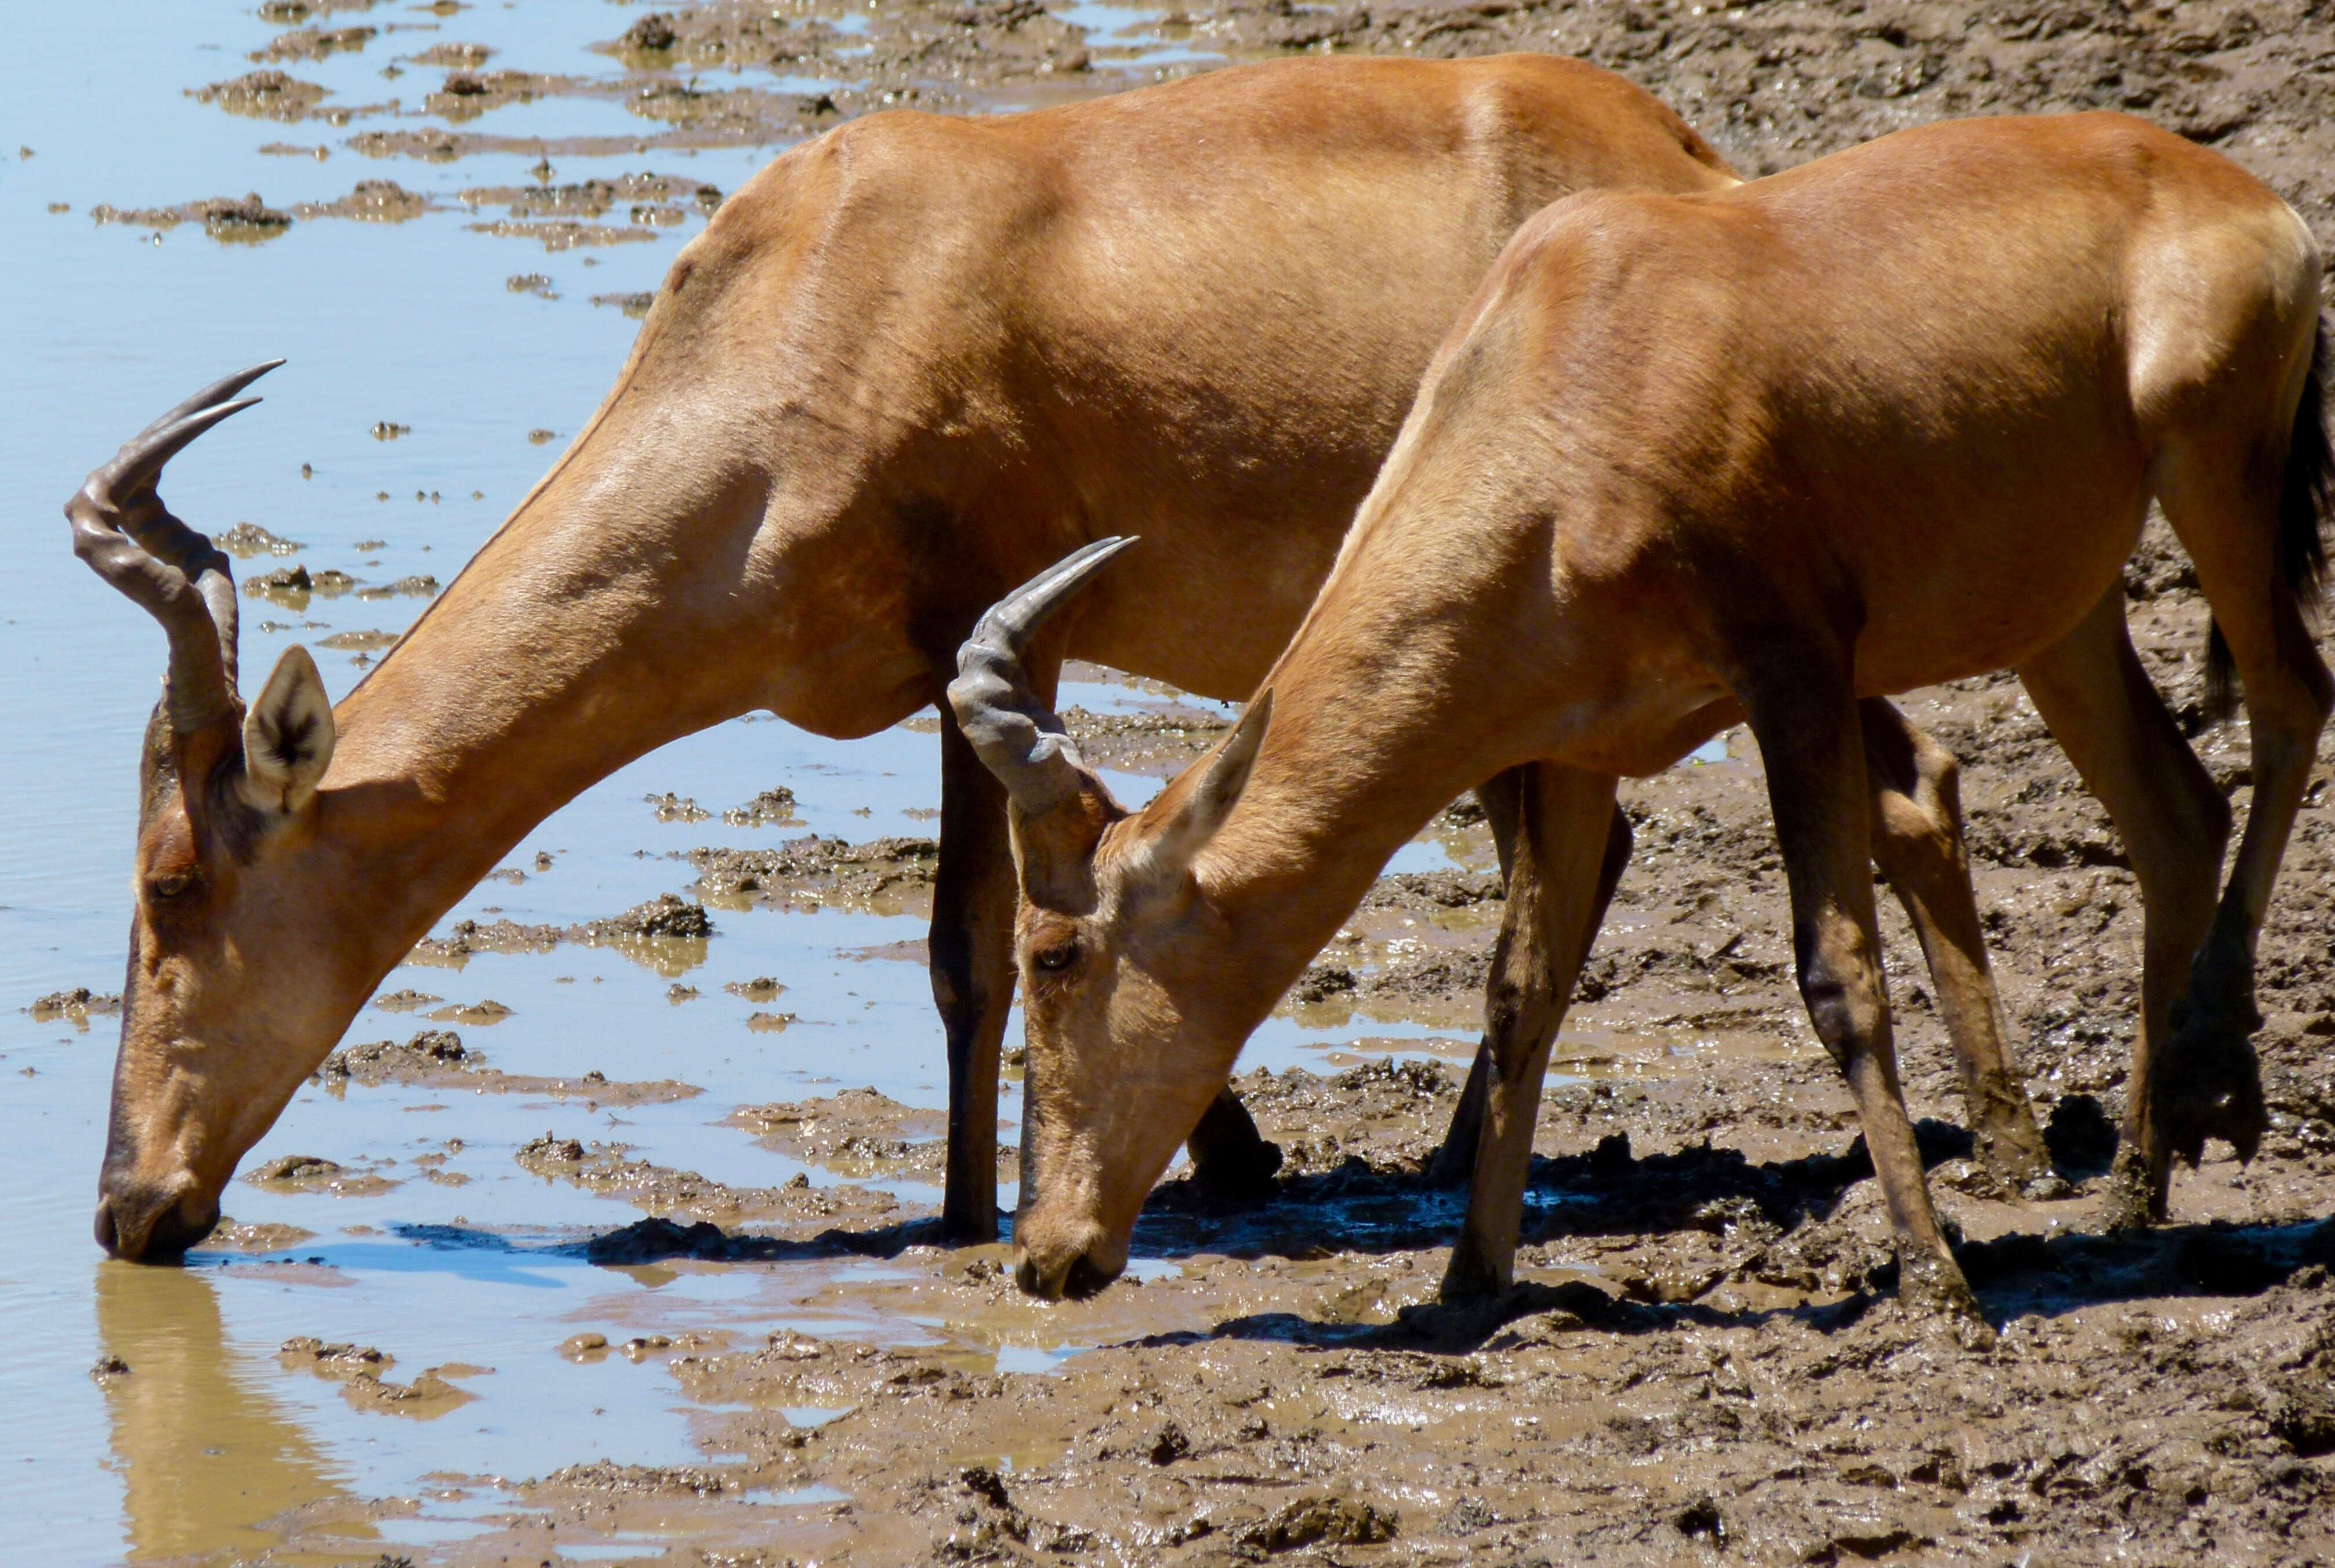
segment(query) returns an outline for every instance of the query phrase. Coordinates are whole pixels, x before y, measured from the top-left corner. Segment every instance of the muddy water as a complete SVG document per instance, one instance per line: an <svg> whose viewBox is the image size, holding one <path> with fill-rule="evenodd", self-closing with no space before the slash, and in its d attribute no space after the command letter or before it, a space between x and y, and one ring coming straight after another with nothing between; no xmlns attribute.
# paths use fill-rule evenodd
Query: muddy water
<svg viewBox="0 0 2335 1568"><path fill-rule="evenodd" d="M621 205L599 226L626 241L547 252L531 239L473 233L461 189L540 184L540 150L373 161L348 150L352 126L231 116L187 92L244 73L279 29L239 7L154 3L49 11L41 44L0 62L0 272L10 286L0 484L17 548L0 676L16 727L1 811L0 1184L10 1198L0 1270L0 1513L40 1523L44 1563L259 1551L286 1510L391 1496L412 1502L347 1526L353 1553L451 1546L509 1502L490 1485L597 1458L661 1466L698 1459L690 1406L655 1357L561 1356L576 1332L756 1334L783 1323L884 1343L931 1343L930 1325L882 1311L853 1317L811 1301L833 1277L881 1279L883 1264L828 1261L751 1271L596 1267L573 1244L638 1216L625 1202L521 1167L516 1151L548 1130L745 1190L837 1178L763 1147L727 1121L735 1107L871 1086L910 1108L945 1101L916 915L718 909L712 939L640 954L582 946L402 968L383 987L434 1000L361 1015L352 1043L452 1027L493 1072L542 1083L603 1073L617 1089L496 1093L472 1084L313 1083L245 1163L247 1175L290 1155L334 1161L337 1177L233 1186L225 1205L245 1244L204 1248L179 1272L103 1263L87 1233L114 1039L111 1016L34 1018L37 996L120 990L137 737L162 663L160 633L73 560L57 508L81 474L161 408L230 367L283 354L264 404L176 460L165 492L179 514L212 532L248 520L300 547L241 562L243 578L289 565L350 573L358 591L245 598L245 680L255 682L294 639L315 647L338 693L429 598L365 589L453 574L591 411L635 330L623 312L590 301L648 291L702 216L635 227ZM645 759L548 821L449 918L575 925L693 886L692 848L931 834L935 743L923 724L841 747L751 718ZM447 39L488 45L497 66L609 80L618 68L588 49L628 23L599 0L493 6L379 8L311 24L375 27L366 46L288 64L340 105L402 104L355 121L354 130L446 125L419 106L441 73L410 57ZM91 208L156 209L253 190L279 212L330 204L382 178L440 208L402 223L305 218L276 230L92 221ZM501 106L461 125L494 136L614 139L657 133L612 96L566 95ZM559 182L654 170L733 190L776 144L552 156ZM1098 35L1089 92L1193 51L1148 30L1155 13L1090 5L1070 15ZM278 1356L296 1336L377 1349L392 1391L435 1368L447 1395L384 1402ZM1323 1057L1353 1031L1277 1022L1258 1050L1274 1066ZM867 1184L905 1220L932 1211L936 1176L914 1171ZM787 825L728 828L720 814L783 783L798 803ZM1130 686L1087 682L1066 699L1106 713L1167 701ZM967 1350L1004 1370L1049 1365L1053 1345L999 1341ZM648 796L702 801L707 820L662 819ZM783 982L776 1004L722 990L761 975ZM622 1085L663 1080L698 1092L626 1100ZM1404 865L1449 864L1427 842ZM1157 776L1120 778L1139 799Z"/></svg>

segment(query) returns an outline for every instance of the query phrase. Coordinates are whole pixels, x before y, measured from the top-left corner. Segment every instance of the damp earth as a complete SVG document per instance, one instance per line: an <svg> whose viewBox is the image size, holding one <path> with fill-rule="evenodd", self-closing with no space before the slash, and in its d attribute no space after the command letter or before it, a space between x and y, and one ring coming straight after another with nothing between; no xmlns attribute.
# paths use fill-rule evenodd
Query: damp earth
<svg viewBox="0 0 2335 1568"><path fill-rule="evenodd" d="M1471 1315L1431 1304L1462 1199L1425 1175L1470 1057L1502 891L1487 832L1461 801L1404 850L1248 1048L1237 1088L1285 1158L1269 1197L1229 1205L1172 1170L1139 1223L1129 1276L1091 1301L1042 1305L1014 1291L1008 1246L937 1246L944 1064L923 962L938 826L930 716L844 746L751 717L643 759L538 828L398 968L228 1191L228 1220L178 1270L104 1263L87 1234L121 991L135 757L160 641L28 523L5 677L24 735L8 788L0 1080L10 1086L0 1495L53 1563L2311 1563L2335 1552L2335 744L2323 749L2262 944L2258 1040L2272 1128L2251 1166L2218 1148L2173 1184L2173 1223L2137 1239L2098 1234L2139 986L2139 895L2118 840L2008 678L1910 693L1906 711L1959 754L1973 870L2008 1017L2058 1171L2026 1195L2000 1192L1972 1159L1948 1049L1908 925L1884 907L1901 1053L1932 1186L1996 1336L1977 1348L1904 1312L1852 1106L1791 992L1788 916L1755 750L1740 731L1623 794L1637 847L1550 1068L1514 1295ZM0 435L10 514L36 521L158 404L236 364L286 353L265 406L173 467L172 505L238 556L249 668L296 640L318 648L336 696L381 657L589 415L677 247L770 156L848 117L888 107L1006 113L1289 52L1580 53L1660 93L1750 173L1943 115L2120 107L2217 147L2273 184L2335 248L2334 24L2295 0L2095 7L1782 0L1743 8L1640 1L1127 5L1028 0L480 5L272 0L147 8L129 29L63 7L7 65L0 221L24 320L5 351L29 398ZM2251 781L2244 728L2207 721L2204 610L2185 559L2153 528L2126 579L2136 646L2210 769L2243 809ZM1137 801L1221 735L1234 711L1109 671L1073 665L1061 703L1084 751ZM1020 1107L1009 1055L999 1175L1010 1205Z"/></svg>

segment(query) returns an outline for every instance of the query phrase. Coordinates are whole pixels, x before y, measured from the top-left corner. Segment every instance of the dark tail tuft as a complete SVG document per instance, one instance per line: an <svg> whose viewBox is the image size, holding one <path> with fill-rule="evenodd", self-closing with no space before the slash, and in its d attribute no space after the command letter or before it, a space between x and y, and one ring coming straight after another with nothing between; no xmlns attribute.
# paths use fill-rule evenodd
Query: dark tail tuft
<svg viewBox="0 0 2335 1568"><path fill-rule="evenodd" d="M2321 522L2335 507L2335 444L2331 444L2326 421L2326 385L2335 369L2329 321L2322 317L2318 325L2311 363L2294 418L2280 498L2277 566L2281 579L2293 595L2308 624L2317 626L2327 571L2327 555ZM2209 718L2226 719L2235 710L2237 692L2232 653L2217 623L2210 634L2204 697Z"/></svg>
<svg viewBox="0 0 2335 1568"><path fill-rule="evenodd" d="M2296 414L2284 473L2281 501L2278 561L2281 576L2315 627L2327 573L2327 555L2322 526L2335 502L2335 452L2326 423L2326 385L2335 369L2335 345L2330 345L2330 324L2323 316L2319 323L2311 366L2307 375Z"/></svg>
<svg viewBox="0 0 2335 1568"><path fill-rule="evenodd" d="M2210 622L2208 648L2203 698L2204 716L2209 722L2217 723L2230 720L2237 707L2238 694L2233 655L2218 621Z"/></svg>

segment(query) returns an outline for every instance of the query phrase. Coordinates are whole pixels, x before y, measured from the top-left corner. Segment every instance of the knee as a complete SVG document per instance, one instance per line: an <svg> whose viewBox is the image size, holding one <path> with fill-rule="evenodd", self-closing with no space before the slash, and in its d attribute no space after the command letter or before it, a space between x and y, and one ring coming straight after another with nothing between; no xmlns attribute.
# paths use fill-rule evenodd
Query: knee
<svg viewBox="0 0 2335 1568"><path fill-rule="evenodd" d="M1929 736L1916 732L1914 751L1917 780L1917 798L1922 800L1928 814L1936 818L1942 830L1955 831L1960 826L1959 762L1955 755Z"/></svg>
<svg viewBox="0 0 2335 1568"><path fill-rule="evenodd" d="M1855 1042L1875 1038L1887 1027L1887 1006L1877 972L1872 965L1856 962L1852 956L1815 954L1801 961L1797 984L1809 1017L1822 1043L1838 1058Z"/></svg>
<svg viewBox="0 0 2335 1568"><path fill-rule="evenodd" d="M928 969L935 1005L952 1035L977 1024L989 1014L995 996L994 987L985 982L970 951L946 949L935 944ZM1007 988L1010 996L1010 973Z"/></svg>

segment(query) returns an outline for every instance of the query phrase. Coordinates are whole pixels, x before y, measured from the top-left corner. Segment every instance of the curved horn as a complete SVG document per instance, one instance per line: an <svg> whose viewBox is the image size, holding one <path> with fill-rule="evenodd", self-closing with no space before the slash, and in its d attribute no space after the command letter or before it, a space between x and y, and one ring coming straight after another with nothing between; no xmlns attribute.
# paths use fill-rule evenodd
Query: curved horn
<svg viewBox="0 0 2335 1568"><path fill-rule="evenodd" d="M157 618L170 644L165 697L173 735L182 740L208 730L234 731L240 720L237 683L237 608L229 559L211 540L172 515L158 495L159 478L169 460L208 429L261 400L235 395L284 361L266 362L217 382L167 412L124 445L111 461L92 472L63 508L73 527L74 550L98 575Z"/></svg>
<svg viewBox="0 0 2335 1568"><path fill-rule="evenodd" d="M1014 591L986 612L958 654L959 677L948 687L948 701L966 738L1026 816L1042 814L1073 797L1080 787L1083 766L1061 721L1031 688L1022 663L1026 642L1114 556L1136 540L1130 537L1112 537L1087 545Z"/></svg>

